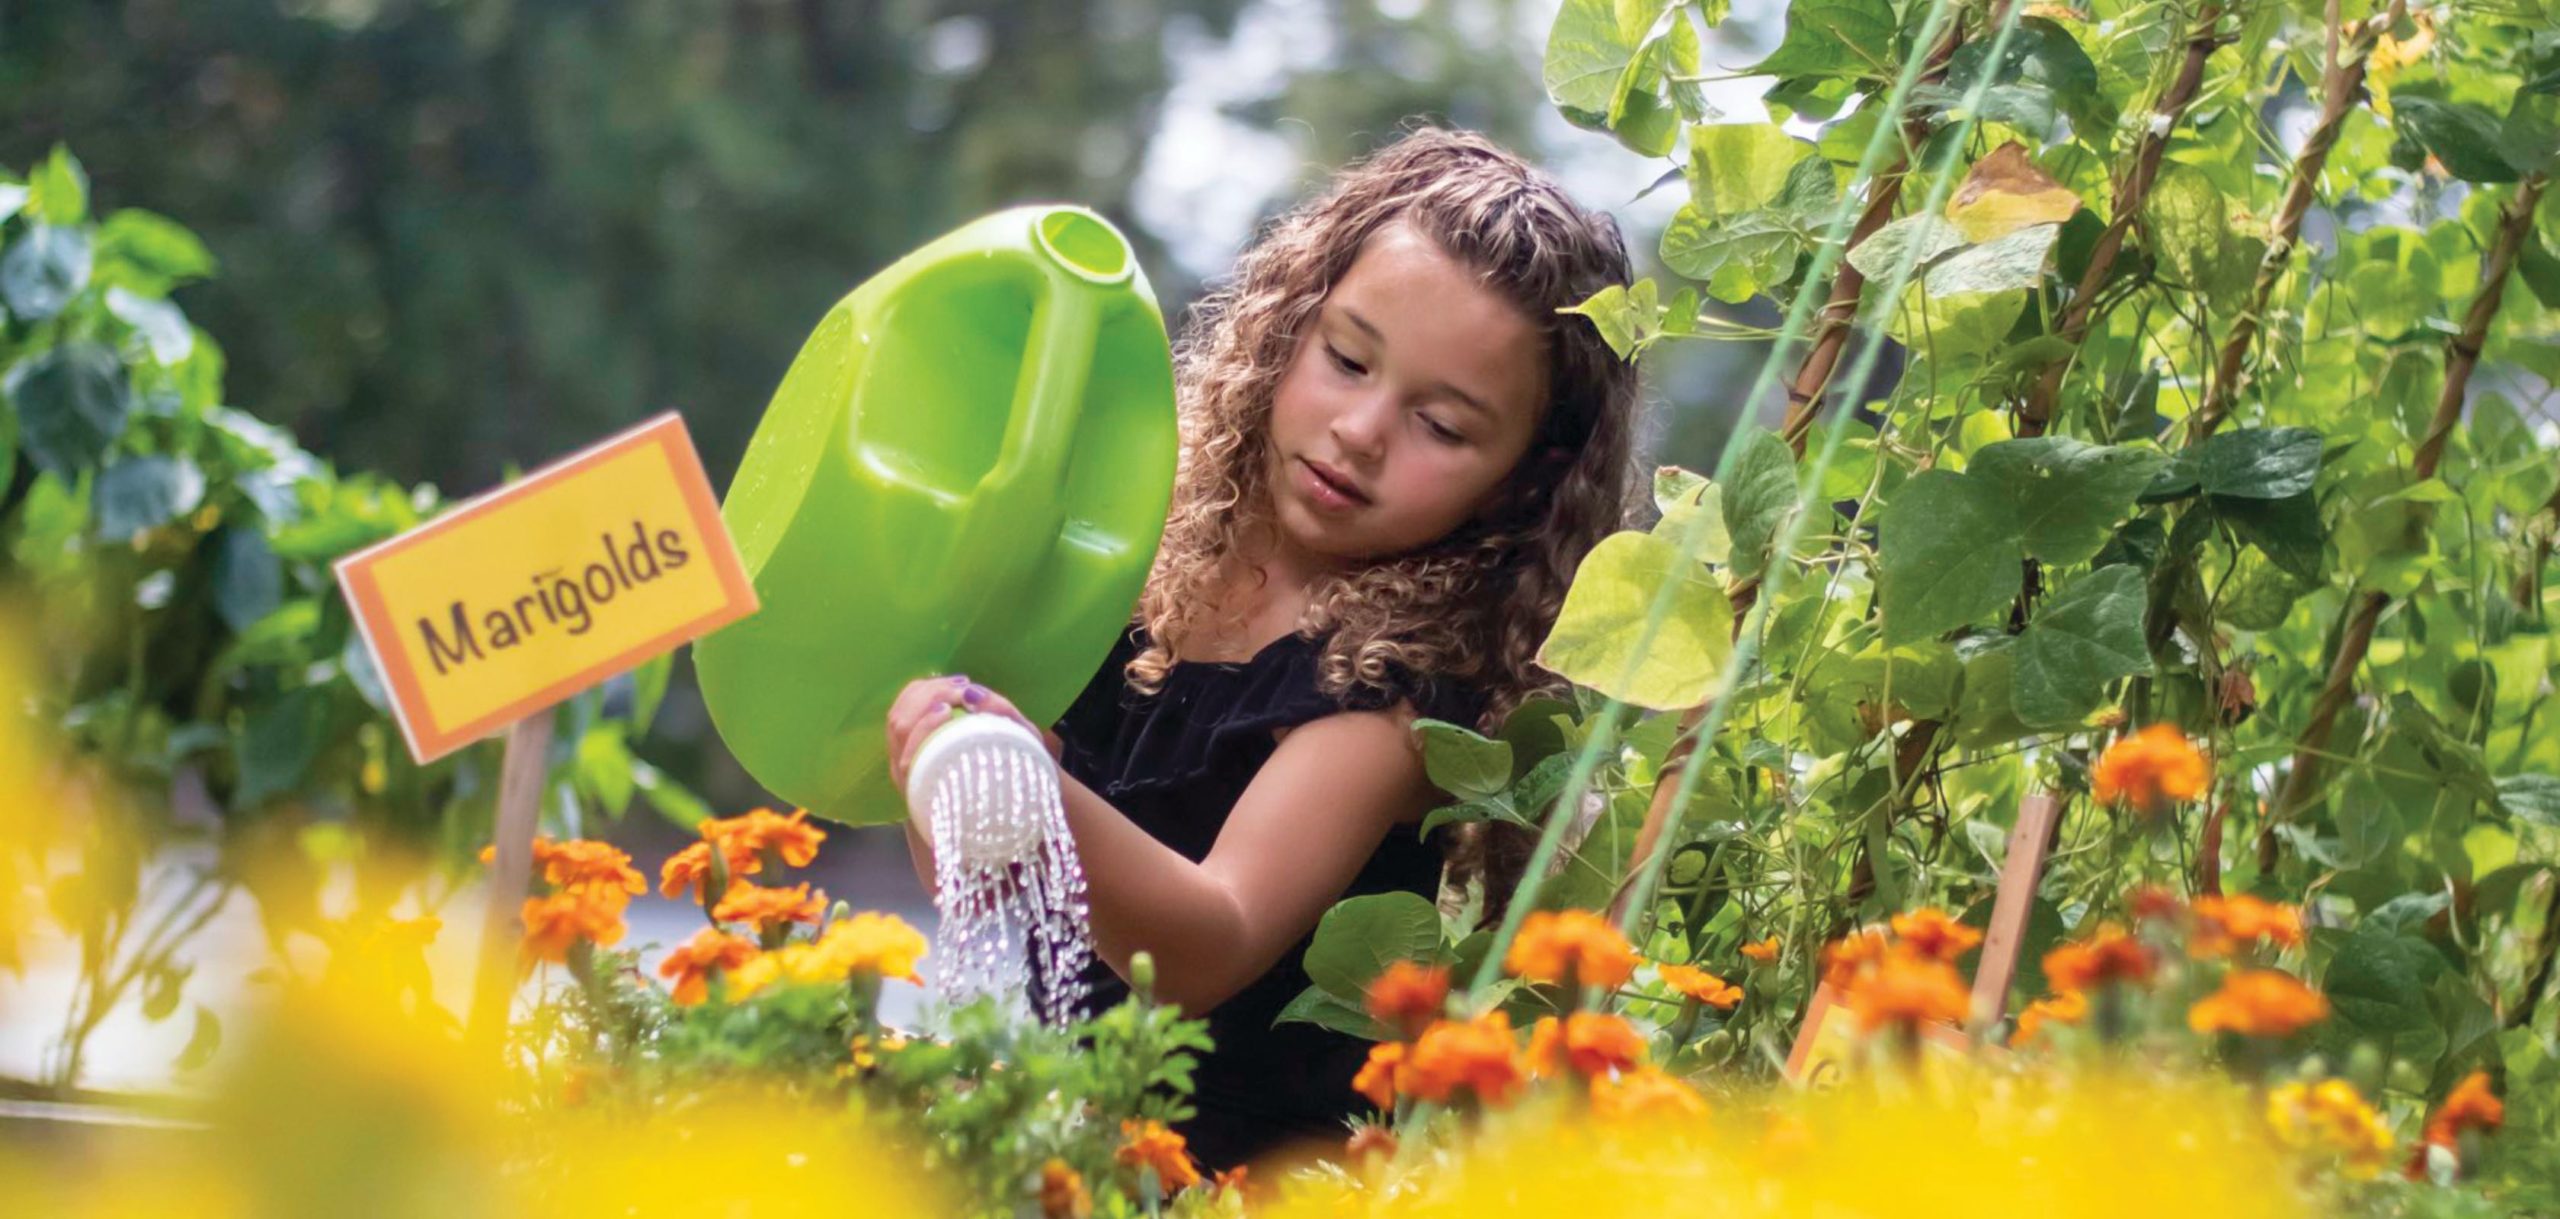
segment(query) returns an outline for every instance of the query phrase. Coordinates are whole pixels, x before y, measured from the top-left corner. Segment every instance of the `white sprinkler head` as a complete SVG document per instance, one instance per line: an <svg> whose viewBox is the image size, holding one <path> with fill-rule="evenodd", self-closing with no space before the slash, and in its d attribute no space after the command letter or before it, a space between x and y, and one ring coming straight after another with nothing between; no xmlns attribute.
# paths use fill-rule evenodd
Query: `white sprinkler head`
<svg viewBox="0 0 2560 1219"><path fill-rule="evenodd" d="M936 817L957 817L956 836L960 856L967 862L985 865L1012 863L1032 857L1044 832L1039 804L1056 799L1055 764L1041 739L1016 720L990 713L963 713L932 732L917 751L904 788L911 813L929 829Z"/></svg>

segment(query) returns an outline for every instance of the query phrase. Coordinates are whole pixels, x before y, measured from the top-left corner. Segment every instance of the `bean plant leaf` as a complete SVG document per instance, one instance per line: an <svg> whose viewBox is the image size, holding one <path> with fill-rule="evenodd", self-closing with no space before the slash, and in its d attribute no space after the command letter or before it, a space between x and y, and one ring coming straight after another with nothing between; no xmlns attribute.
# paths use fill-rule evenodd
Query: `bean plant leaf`
<svg viewBox="0 0 2560 1219"><path fill-rule="evenodd" d="M2320 433L2307 427L2224 430L2181 456L2181 463L2207 495L2267 500L2284 500L2311 490L2321 465L2323 439Z"/></svg>
<svg viewBox="0 0 2560 1219"><path fill-rule="evenodd" d="M2007 493L2020 520L2026 554L2049 564L2077 564L2093 558L2104 546L2113 529L2167 460L2155 451L2131 447L2094 445L2066 437L2044 437L1997 442L1979 450L1969 458L1967 476L1988 479Z"/></svg>
<svg viewBox="0 0 2560 1219"><path fill-rule="evenodd" d="M1761 208L1777 201L1788 184L1790 173L1798 162L1816 154L1814 146L1791 135L1774 122L1706 124L1691 127L1689 178L1694 205L1708 218L1732 215Z"/></svg>
<svg viewBox="0 0 2560 1219"><path fill-rule="evenodd" d="M93 249L90 235L81 228L53 225L37 225L27 231L0 258L0 300L13 316L28 321L42 321L55 317L88 285L93 267Z"/></svg>
<svg viewBox="0 0 2560 1219"><path fill-rule="evenodd" d="M1950 254L1929 268L1923 280L1927 292L1934 297L2007 292L2034 287L2040 281L2059 229L2059 224L2039 223L2015 228L1994 239Z"/></svg>
<svg viewBox="0 0 2560 1219"><path fill-rule="evenodd" d="M2360 926L2338 942L2322 980L2322 988L2330 1001L2341 1031L2352 1036L2377 1037L2387 1042L2401 1035L2432 1029L2432 1020L2427 1001L2427 985L2443 967L2441 959L2422 941L2373 926Z"/></svg>
<svg viewBox="0 0 2560 1219"><path fill-rule="evenodd" d="M1879 588L1885 641L1889 644L1919 641L1976 621L2009 606L2021 589L2020 548L2022 529L2008 496L1993 482L1942 469L1920 472L1898 487L1879 520Z"/></svg>
<svg viewBox="0 0 2560 1219"><path fill-rule="evenodd" d="M1427 774L1433 784L1443 791L1462 800L1479 799L1496 794L1509 784L1513 771L1512 747L1506 741L1488 738L1460 725L1426 717L1415 720L1411 731L1421 740Z"/></svg>
<svg viewBox="0 0 2560 1219"><path fill-rule="evenodd" d="M1604 539L1579 566L1554 625L1536 656L1539 664L1574 682L1633 705L1662 710L1694 706L1713 696L1731 652L1732 609L1724 590L1705 566L1683 556L1672 542L1646 532L1624 531ZM1638 650L1658 590L1668 581L1673 587L1670 609L1647 649Z"/></svg>
<svg viewBox="0 0 2560 1219"><path fill-rule="evenodd" d="M1778 535L1797 506L1799 488L1794 451L1776 433L1753 426L1729 442L1740 445L1722 503L1724 519L1731 541L1730 551L1733 568L1746 575L1756 574L1763 568Z"/></svg>
<svg viewBox="0 0 2560 1219"><path fill-rule="evenodd" d="M2500 805L2512 815L2545 827L2560 828L2560 777L2543 774L2522 774L2498 778L2495 784Z"/></svg>
<svg viewBox="0 0 2560 1219"><path fill-rule="evenodd" d="M1730 560L1732 544L1723 509L1723 489L1694 473L1675 467L1663 467L1656 475L1654 495L1662 515L1651 531L1703 563L1724 564Z"/></svg>
<svg viewBox="0 0 2560 1219"><path fill-rule="evenodd" d="M2144 639L2145 577L2141 571L2128 565L2101 568L2070 584L2036 612L2017 644L2012 698L2015 709L2024 722L2041 728L2077 723L2104 703L2105 689L2116 680L2150 672L2152 664Z"/></svg>
<svg viewBox="0 0 2560 1219"><path fill-rule="evenodd" d="M2326 551L2326 538L2313 495L2308 491L2282 499L2211 496L2206 498L2215 518L2230 526L2242 540L2257 547L2278 568L2306 584L2315 586L2321 581Z"/></svg>
<svg viewBox="0 0 2560 1219"><path fill-rule="evenodd" d="M1319 986L1310 986L1289 1002L1273 1019L1274 1026L1293 1023L1305 1023L1370 1041L1382 1041L1394 1036L1393 1032L1371 1018L1360 1003L1335 995Z"/></svg>
<svg viewBox="0 0 2560 1219"><path fill-rule="evenodd" d="M98 344L82 342L58 346L13 367L1 385L19 411L22 445L37 467L68 482L76 480L80 472L94 466L124 429L131 407L125 369L112 350Z"/></svg>
<svg viewBox="0 0 2560 1219"><path fill-rule="evenodd" d="M1946 253L1963 247L1968 240L1955 223L1938 215L1924 213L1894 220L1875 231L1848 252L1847 260L1863 276L1872 281L1887 281L1906 258L1915 269ZM1908 252L1916 245L1917 253Z"/></svg>
<svg viewBox="0 0 2560 1219"><path fill-rule="evenodd" d="M1990 242L2026 227L2064 222L2082 206L2079 197L2038 167L2021 144L2005 143L1975 163L1945 208L1946 215L1967 242Z"/></svg>
<svg viewBox="0 0 2560 1219"><path fill-rule="evenodd" d="M1369 984L1391 963L1402 959L1432 964L1443 957L1439 914L1430 901L1411 891L1353 897L1335 905L1323 915L1304 955L1304 967L1314 984L1337 997L1356 1004L1362 1001Z"/></svg>
<svg viewBox="0 0 2560 1219"><path fill-rule="evenodd" d="M1797 0L1785 9L1786 30L1780 46L1768 57L1743 71L1747 75L1800 76L1883 75L1896 30L1893 10L1885 0Z"/></svg>
<svg viewBox="0 0 2560 1219"><path fill-rule="evenodd" d="M2065 28L2045 16L2021 19L1997 65L1992 65L1989 40L1967 40L1949 61L1945 80L1924 96L1924 101L1951 106L1966 95L1988 70L1991 79L1981 103L1981 117L2050 135L2056 111L2070 118L2076 134L2085 140L2102 140L2116 123L2117 109L2101 88L2097 67Z"/></svg>
<svg viewBox="0 0 2560 1219"><path fill-rule="evenodd" d="M160 455L123 458L101 472L94 485L92 521L99 537L121 541L194 511L202 500L205 489L204 474L189 460Z"/></svg>
<svg viewBox="0 0 2560 1219"><path fill-rule="evenodd" d="M1655 26L1671 5L1670 0L1566 0L1556 15L1546 48L1542 75L1549 98L1560 107L1607 116L1620 101L1619 84Z"/></svg>
<svg viewBox="0 0 2560 1219"><path fill-rule="evenodd" d="M2403 94L2394 96L2393 123L2400 134L2437 159L2453 177L2475 183L2505 183L2519 180L2518 170L2501 151L2501 121L2485 109L2471 104Z"/></svg>
<svg viewBox="0 0 2560 1219"><path fill-rule="evenodd" d="M212 275L218 267L215 258L196 235L173 220L150 211L127 208L112 213L98 227L95 244L99 259L111 259L145 272L157 280L161 290Z"/></svg>

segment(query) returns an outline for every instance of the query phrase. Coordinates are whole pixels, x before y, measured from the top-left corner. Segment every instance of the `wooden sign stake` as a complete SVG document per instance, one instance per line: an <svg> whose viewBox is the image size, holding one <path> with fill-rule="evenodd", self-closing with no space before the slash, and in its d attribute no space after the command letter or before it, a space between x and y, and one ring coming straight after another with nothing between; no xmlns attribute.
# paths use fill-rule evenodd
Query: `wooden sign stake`
<svg viewBox="0 0 2560 1219"><path fill-rule="evenodd" d="M480 935L478 962L468 1032L475 1041L494 1042L504 1030L515 987L520 936L519 909L527 891L554 718L548 707L511 725L506 736L493 838L496 855L490 872Z"/></svg>
<svg viewBox="0 0 2560 1219"><path fill-rule="evenodd" d="M2061 802L2049 794L2037 793L2025 797L2008 842L2003 869L1978 962L1971 997L1973 1031L1979 1035L2002 1019L2024 941L2026 926L2049 853L2053 830L2061 811Z"/></svg>

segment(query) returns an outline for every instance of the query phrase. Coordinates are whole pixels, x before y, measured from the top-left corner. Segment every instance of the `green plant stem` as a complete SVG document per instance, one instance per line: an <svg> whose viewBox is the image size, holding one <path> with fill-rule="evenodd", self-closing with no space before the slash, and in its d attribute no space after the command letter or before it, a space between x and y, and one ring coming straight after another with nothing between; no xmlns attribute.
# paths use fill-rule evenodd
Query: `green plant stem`
<svg viewBox="0 0 2560 1219"><path fill-rule="evenodd" d="M2094 310L2102 287L2107 283L2130 228L2143 209L2163 162L2169 138L2201 91L2206 62L2223 39L2218 30L2227 8L2220 0L2207 0L2189 29L2184 60L2170 86L2155 105L2152 119L2136 146L2135 156L2115 184L2110 219L2093 247L2088 264L2054 334L2076 347L2099 315ZM2021 437L2041 436L2048 429L2070 361L2066 359L2050 363L2035 383L2021 409L2015 433Z"/></svg>
<svg viewBox="0 0 2560 1219"><path fill-rule="evenodd" d="M2434 479L2450 432L2459 419L2471 377L2525 240L2531 235L2533 217L2549 179L2538 173L2521 181L2502 211L2493 243L2483 263L2481 283L2459 332L2448 341L2446 374L2434 412L2411 465L2412 484ZM2331 657L2326 676L2299 737L2291 766L2258 841L2261 872L2271 871L2277 852L2274 830L2293 819L2319 788L2320 764L2334 721L2352 694L2355 680L2390 596L2377 590L2362 593Z"/></svg>

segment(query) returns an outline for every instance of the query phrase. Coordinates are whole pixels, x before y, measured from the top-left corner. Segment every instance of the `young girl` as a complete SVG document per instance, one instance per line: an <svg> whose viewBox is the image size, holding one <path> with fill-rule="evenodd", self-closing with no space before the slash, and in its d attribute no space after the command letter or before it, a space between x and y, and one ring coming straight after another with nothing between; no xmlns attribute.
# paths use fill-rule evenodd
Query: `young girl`
<svg viewBox="0 0 2560 1219"><path fill-rule="evenodd" d="M1281 218L1197 308L1177 355L1183 449L1169 522L1134 623L1048 739L1062 762L1067 818L1087 876L1098 961L1088 978L1095 1010L1121 1000L1132 955L1152 954L1158 996L1208 1020L1217 1048L1199 1067L1189 1147L1208 1166L1233 1165L1289 1138L1340 1134L1364 1044L1275 1015L1310 984L1301 959L1320 915L1347 895L1438 891L1443 863L1414 827L1439 802L1408 726L1421 715L1491 729L1527 695L1555 684L1532 664L1581 556L1623 520L1638 381L1583 317L1556 312L1630 276L1622 239L1611 219L1579 208L1547 177L1475 134L1422 129L1341 173L1327 192ZM911 683L888 712L893 775L901 784L915 748L958 707L1022 718L1001 695L958 676ZM930 884L929 844L912 824L909 844Z"/></svg>

